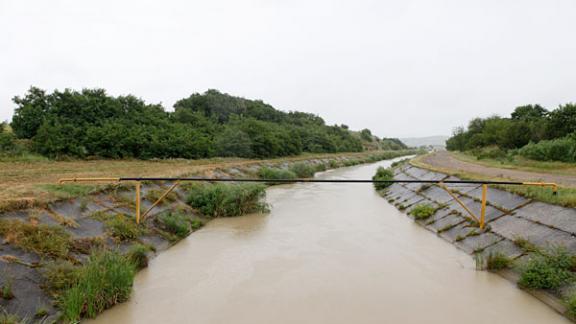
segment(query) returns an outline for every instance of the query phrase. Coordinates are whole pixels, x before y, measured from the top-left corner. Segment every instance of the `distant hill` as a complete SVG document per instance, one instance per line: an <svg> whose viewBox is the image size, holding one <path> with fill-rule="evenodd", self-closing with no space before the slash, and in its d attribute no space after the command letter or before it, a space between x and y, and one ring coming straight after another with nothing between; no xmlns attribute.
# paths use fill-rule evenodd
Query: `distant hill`
<svg viewBox="0 0 576 324"><path fill-rule="evenodd" d="M422 137L404 138L399 139L408 146L412 147L427 146L443 146L443 148L446 144L445 143L449 136L430 136L426 137Z"/></svg>

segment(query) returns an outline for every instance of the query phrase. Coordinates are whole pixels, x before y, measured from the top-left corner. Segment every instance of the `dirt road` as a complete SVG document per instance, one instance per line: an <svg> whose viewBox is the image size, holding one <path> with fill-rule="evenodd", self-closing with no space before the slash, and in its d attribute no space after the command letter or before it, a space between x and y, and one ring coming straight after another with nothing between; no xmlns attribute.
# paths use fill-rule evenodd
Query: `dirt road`
<svg viewBox="0 0 576 324"><path fill-rule="evenodd" d="M510 179L520 181L531 181L554 182L560 185L570 187L576 187L576 176L554 174L550 173L506 169L494 167L490 167L477 164L460 160L454 157L450 152L444 151L439 151L424 157L420 162L433 167L454 173L463 172L494 178L494 177Z"/></svg>

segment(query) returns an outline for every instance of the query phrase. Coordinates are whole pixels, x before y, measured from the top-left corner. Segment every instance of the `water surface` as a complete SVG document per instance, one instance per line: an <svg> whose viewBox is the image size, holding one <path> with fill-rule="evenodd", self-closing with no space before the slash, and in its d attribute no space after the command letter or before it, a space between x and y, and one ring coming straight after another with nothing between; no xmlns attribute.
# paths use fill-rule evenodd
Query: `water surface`
<svg viewBox="0 0 576 324"><path fill-rule="evenodd" d="M95 322L104 323L408 323L569 323L564 318L499 276L485 272L477 272L470 257L413 222L376 194L370 184L317 184L310 183L274 187L268 190L267 200L271 206L270 214L216 220L153 260L148 268L137 275L132 300L103 313ZM384 162L323 172L319 177L329 179L367 179L373 175L378 165L388 166L390 162Z"/></svg>

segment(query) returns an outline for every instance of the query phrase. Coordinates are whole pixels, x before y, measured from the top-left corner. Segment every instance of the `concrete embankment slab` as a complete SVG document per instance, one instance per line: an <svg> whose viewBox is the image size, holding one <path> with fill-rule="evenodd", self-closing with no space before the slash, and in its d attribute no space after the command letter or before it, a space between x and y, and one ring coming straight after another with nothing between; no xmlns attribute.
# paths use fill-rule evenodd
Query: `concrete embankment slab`
<svg viewBox="0 0 576 324"><path fill-rule="evenodd" d="M410 212L420 204L439 206L435 213L426 219L416 221L468 254L481 256L478 260L487 260L495 254L501 254L514 260L518 265L526 262L534 256L520 246L533 245L541 249L549 249L555 247L565 247L571 254L576 254L576 209L557 206L535 201L500 189L489 187L487 193L486 219L487 227L482 231L474 225L466 209L479 216L481 209L482 189L481 185L465 185L447 184L453 194L466 208L462 206L446 191L436 185L426 185L414 184L398 185L394 184L385 195L398 207L406 208L404 212ZM556 291L535 291L530 293L564 315L566 309L562 301L576 291L576 284L569 284ZM446 180L461 180L453 176L448 176L412 166L405 166L395 170L395 179ZM514 275L513 283L518 279L518 274ZM514 273L517 270L505 272Z"/></svg>

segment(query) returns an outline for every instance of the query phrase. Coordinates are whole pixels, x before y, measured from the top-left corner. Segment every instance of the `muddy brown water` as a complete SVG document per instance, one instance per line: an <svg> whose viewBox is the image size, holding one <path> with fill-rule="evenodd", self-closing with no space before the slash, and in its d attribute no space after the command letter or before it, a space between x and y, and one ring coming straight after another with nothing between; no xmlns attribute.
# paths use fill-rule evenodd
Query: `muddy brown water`
<svg viewBox="0 0 576 324"><path fill-rule="evenodd" d="M422 323L569 323L565 319L537 300L497 275L475 271L472 258L413 222L376 194L370 184L315 184L311 183L273 187L268 190L267 200L271 206L270 214L217 219L153 260L148 268L138 274L131 300L105 312L93 323ZM390 161L335 170L319 174L321 178L366 179L371 177L378 165L388 166Z"/></svg>

